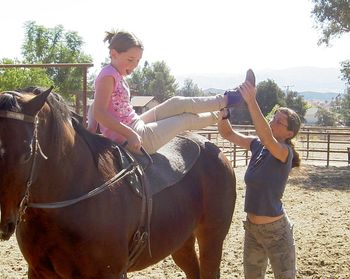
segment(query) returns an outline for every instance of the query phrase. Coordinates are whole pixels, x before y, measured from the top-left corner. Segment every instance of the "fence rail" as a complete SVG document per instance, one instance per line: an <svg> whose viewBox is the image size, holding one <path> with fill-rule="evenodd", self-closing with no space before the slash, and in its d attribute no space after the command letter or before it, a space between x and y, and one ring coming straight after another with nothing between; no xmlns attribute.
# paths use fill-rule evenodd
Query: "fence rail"
<svg viewBox="0 0 350 279"><path fill-rule="evenodd" d="M325 163L327 167L331 164L338 164L350 165L350 128L318 127L308 126L310 127L303 127L296 140L296 149L301 154L301 158L305 161L315 161ZM247 165L250 158L250 152L240 148L233 144L228 142L220 137L217 131L217 127L210 127L196 132L205 136L210 140L217 144L223 151L235 167L239 165ZM56 68L77 67L83 69L83 94L82 98L83 104L83 117L84 123L86 123L87 91L87 70L94 64L86 63L59 63L57 64L0 64L0 68L34 68L38 67L43 68ZM255 134L253 125L235 125L234 128L239 131L246 134ZM76 110L79 112L80 103L77 96L76 101Z"/></svg>
<svg viewBox="0 0 350 279"><path fill-rule="evenodd" d="M350 128L318 127L303 127L295 140L295 146L301 157L303 163L321 164L327 166L333 165L336 166L343 166L350 165ZM251 155L250 151L240 148L224 139L218 134L217 127L213 126L196 132L206 137L220 148L230 161L233 167L242 166L246 166L248 163ZM255 131L251 125L233 125L234 129L244 134L255 135Z"/></svg>

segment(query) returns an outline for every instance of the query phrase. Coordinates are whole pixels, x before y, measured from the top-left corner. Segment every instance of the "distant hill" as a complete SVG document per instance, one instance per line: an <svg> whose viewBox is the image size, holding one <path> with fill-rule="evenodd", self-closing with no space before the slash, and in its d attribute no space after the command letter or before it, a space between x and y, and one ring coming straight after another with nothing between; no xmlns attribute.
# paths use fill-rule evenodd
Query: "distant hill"
<svg viewBox="0 0 350 279"><path fill-rule="evenodd" d="M319 101L330 101L335 98L339 95L338 93L328 92L323 93L317 92L306 91L302 92L298 92L298 94L303 96L306 101L312 100L314 101L318 100Z"/></svg>
<svg viewBox="0 0 350 279"><path fill-rule="evenodd" d="M294 68L290 68L278 70L272 70L268 69L255 72L257 79L257 83L269 79L274 80L282 90L288 90L300 92L312 92L325 93L334 92L335 94L344 92L346 87L345 82L340 79L340 72L338 68L299 67ZM244 72L240 74L235 73L231 74L230 73L216 74L197 74L177 75L175 77L181 87L185 79L192 79L194 83L198 85L198 87L206 91L211 90L224 90L229 88L233 88L243 82L245 73Z"/></svg>
<svg viewBox="0 0 350 279"><path fill-rule="evenodd" d="M226 90L214 88L209 88L204 90L203 90L205 94L223 94L225 91Z"/></svg>
<svg viewBox="0 0 350 279"><path fill-rule="evenodd" d="M327 92L321 93L323 92L302 91L304 92L298 92L299 95L303 96L305 101L322 101L320 102L330 101L339 95L338 93L331 92ZM211 95L216 94L222 94L226 91L222 89L211 88L203 90L205 94Z"/></svg>
<svg viewBox="0 0 350 279"><path fill-rule="evenodd" d="M299 95L303 96L305 101L319 101L323 102L328 101L328 102L335 98L340 94L332 92L327 92L321 93L323 92L302 91L304 92L298 92ZM222 89L213 88L209 88L202 91L207 94L222 94L226 91Z"/></svg>

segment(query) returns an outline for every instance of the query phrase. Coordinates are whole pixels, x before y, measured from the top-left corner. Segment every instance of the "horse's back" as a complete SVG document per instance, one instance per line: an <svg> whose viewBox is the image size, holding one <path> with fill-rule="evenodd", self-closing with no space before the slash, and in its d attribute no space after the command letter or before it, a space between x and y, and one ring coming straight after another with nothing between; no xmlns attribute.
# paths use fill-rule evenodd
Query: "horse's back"
<svg viewBox="0 0 350 279"><path fill-rule="evenodd" d="M201 154L193 170L195 173L193 175L193 179L198 179L202 182L200 184L203 191L203 209L202 213L211 225L216 224L221 228L226 227L225 231L228 231L231 222L236 200L236 178L230 163L219 147L204 137L197 134L190 134L191 138L198 143L201 149Z"/></svg>

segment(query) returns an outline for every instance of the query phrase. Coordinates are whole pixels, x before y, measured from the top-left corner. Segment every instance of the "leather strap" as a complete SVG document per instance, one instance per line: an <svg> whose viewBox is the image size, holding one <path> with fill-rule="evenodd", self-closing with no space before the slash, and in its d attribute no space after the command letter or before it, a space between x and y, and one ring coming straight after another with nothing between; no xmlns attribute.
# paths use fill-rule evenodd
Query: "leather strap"
<svg viewBox="0 0 350 279"><path fill-rule="evenodd" d="M35 116L32 116L21 113L9 111L4 110L0 110L0 118L6 118L13 119L21 121L29 122L30 123L34 123L35 119Z"/></svg>

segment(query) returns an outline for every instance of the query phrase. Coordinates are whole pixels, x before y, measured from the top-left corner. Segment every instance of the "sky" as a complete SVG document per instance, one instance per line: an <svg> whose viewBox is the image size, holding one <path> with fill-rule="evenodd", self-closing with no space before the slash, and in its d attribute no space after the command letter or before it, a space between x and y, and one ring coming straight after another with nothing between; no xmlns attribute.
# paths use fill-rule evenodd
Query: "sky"
<svg viewBox="0 0 350 279"><path fill-rule="evenodd" d="M275 70L296 67L340 68L340 62L350 58L350 35L346 34L332 41L331 47L317 45L321 32L314 28L315 22L311 15L313 4L310 0L183 0L172 1L160 0L102 0L98 1L86 0L62 0L58 1L38 0L19 0L15 1L5 1L1 4L0 29L0 58L21 58L21 49L24 33L24 22L31 20L50 29L61 24L66 31L76 31L84 40L83 52L92 55L95 67L91 70L96 71L108 55L108 47L103 41L105 31L117 28L133 32L143 41L145 48L142 62L165 61L174 75L199 74L245 73L246 69L252 68L256 71L271 69Z"/></svg>

